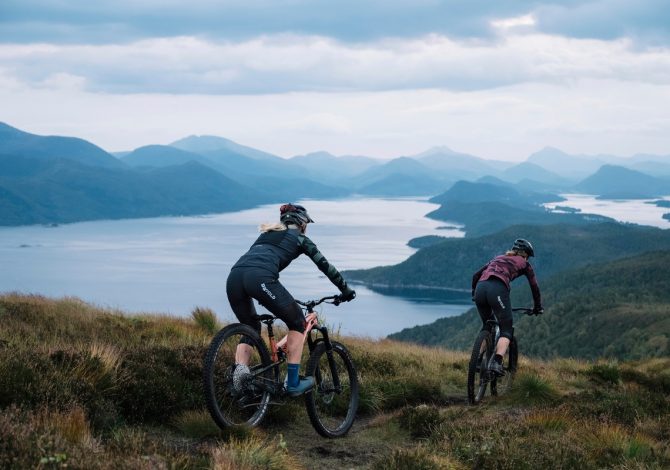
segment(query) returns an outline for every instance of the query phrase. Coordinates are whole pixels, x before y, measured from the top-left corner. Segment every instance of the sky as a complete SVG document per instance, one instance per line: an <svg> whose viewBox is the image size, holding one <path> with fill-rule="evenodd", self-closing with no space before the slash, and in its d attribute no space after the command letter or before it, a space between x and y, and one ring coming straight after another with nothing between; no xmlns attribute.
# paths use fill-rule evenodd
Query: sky
<svg viewBox="0 0 670 470"><path fill-rule="evenodd" d="M505 0L188 0L1 0L0 5L0 121L36 134L69 135L84 138L110 151L130 150L147 144L167 144L188 135L217 135L285 157L322 150L338 155L363 155L384 158L416 154L438 145L487 158L519 161L547 145L572 153L628 155L646 153L670 155L670 11L665 0Z"/></svg>

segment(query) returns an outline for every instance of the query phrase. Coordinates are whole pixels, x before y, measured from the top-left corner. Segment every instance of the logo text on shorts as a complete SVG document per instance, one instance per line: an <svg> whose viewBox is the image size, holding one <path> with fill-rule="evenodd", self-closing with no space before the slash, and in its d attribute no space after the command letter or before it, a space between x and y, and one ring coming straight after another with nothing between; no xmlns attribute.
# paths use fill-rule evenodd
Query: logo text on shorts
<svg viewBox="0 0 670 470"><path fill-rule="evenodd" d="M504 310L505 308L505 306L500 296L497 296L497 299L500 305Z"/></svg>
<svg viewBox="0 0 670 470"><path fill-rule="evenodd" d="M261 283L261 287L264 292L271 298L274 300L276 299L276 296L266 287L265 283Z"/></svg>

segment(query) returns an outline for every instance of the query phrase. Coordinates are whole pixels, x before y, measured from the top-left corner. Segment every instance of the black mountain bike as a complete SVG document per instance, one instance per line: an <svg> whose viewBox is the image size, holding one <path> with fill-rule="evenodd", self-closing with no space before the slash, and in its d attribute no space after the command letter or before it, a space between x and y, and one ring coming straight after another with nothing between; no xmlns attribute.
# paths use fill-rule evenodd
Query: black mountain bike
<svg viewBox="0 0 670 470"><path fill-rule="evenodd" d="M278 319L271 314L258 315L259 320L266 325L269 348L259 334L249 326L237 323L226 326L213 338L204 362L203 377L205 397L209 412L216 424L223 429L236 426L255 426L259 424L267 412L270 405L280 405L287 396L284 383L285 372L282 366L287 360L286 337L276 342L273 331L273 323ZM308 343L309 357L306 368L306 376L315 376L315 387L305 394L305 405L312 425L320 435L330 438L343 436L349 431L354 421L359 401L359 386L355 366L347 349L343 344L330 340L327 327L318 325L314 307L322 303L341 304L341 296L331 296L305 302L297 301L304 309L306 318L305 339ZM236 362L237 347L241 344L251 345L251 353L246 366Z"/></svg>
<svg viewBox="0 0 670 470"><path fill-rule="evenodd" d="M474 343L468 368L467 387L468 400L470 404L477 404L482 400L486 392L486 388L490 383L490 392L493 396L509 391L518 366L518 346L516 338L512 338L503 360L504 375L499 377L489 372L488 367L489 360L495 354L497 343L500 337L500 327L494 315L491 319L487 321L485 326L479 333ZM522 312L528 315L532 315L533 309L525 308L513 308L512 312Z"/></svg>

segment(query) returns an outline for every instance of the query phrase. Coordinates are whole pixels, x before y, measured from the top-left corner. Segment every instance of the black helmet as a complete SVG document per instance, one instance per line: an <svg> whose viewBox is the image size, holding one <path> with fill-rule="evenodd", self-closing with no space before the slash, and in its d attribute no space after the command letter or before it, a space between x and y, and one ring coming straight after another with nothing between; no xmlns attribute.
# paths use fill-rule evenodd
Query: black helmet
<svg viewBox="0 0 670 470"><path fill-rule="evenodd" d="M312 223L314 222L309 215L306 210L303 206L290 203L280 206L280 221L286 225L290 224L294 224L300 226L306 225L308 223Z"/></svg>
<svg viewBox="0 0 670 470"><path fill-rule="evenodd" d="M512 250L525 252L530 257L534 256L534 250L532 244L528 241L524 239L516 239L513 245Z"/></svg>

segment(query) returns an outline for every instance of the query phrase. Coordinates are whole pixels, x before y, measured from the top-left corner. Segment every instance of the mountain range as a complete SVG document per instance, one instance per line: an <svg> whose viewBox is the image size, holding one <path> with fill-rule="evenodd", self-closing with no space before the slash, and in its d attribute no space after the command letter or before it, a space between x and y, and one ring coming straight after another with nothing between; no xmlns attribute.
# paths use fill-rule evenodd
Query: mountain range
<svg viewBox="0 0 670 470"><path fill-rule="evenodd" d="M436 147L422 153L385 160L362 156L336 156L323 152L284 158L216 136L190 136L167 145L148 145L131 151L112 154L86 140L70 137L34 135L0 122L0 225L68 222L94 219L196 214L243 209L261 204L308 198L336 198L355 194L386 197L452 195L462 188L465 181L496 186L497 202L512 205L534 213L520 218L538 217L538 205L557 198L559 192L587 192L603 197L654 197L670 194L670 156L636 155L627 159L607 155L573 156L552 148L545 148L518 164L481 158L444 147ZM431 216L445 220L470 219L466 205L472 201L437 201L444 205ZM474 223L470 220L472 233L484 233ZM484 216L481 204L474 212ZM644 173L643 169L658 171L653 175Z"/></svg>

